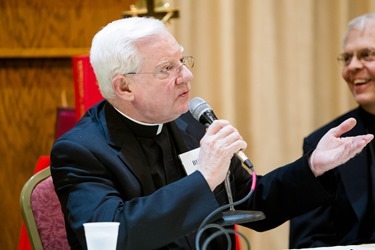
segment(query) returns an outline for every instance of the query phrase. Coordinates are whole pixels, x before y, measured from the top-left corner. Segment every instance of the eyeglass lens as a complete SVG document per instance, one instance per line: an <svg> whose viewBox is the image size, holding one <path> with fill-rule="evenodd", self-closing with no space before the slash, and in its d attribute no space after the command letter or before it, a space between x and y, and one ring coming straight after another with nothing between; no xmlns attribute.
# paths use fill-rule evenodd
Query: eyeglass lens
<svg viewBox="0 0 375 250"><path fill-rule="evenodd" d="M371 49L367 48L357 52L355 55L353 54L347 53L343 53L337 58L340 63L345 66L348 66L351 62L354 56L357 58L357 60L362 62L362 63L366 62L370 62L375 61L375 49Z"/></svg>

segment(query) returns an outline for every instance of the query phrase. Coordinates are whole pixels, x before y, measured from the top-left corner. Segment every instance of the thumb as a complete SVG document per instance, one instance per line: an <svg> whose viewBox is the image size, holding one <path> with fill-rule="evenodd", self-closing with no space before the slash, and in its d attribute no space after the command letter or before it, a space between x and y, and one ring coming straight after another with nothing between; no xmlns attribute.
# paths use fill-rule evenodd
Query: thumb
<svg viewBox="0 0 375 250"><path fill-rule="evenodd" d="M341 135L349 131L355 126L357 122L355 118L348 118L338 126L332 129L331 128L331 133L337 138L341 137Z"/></svg>

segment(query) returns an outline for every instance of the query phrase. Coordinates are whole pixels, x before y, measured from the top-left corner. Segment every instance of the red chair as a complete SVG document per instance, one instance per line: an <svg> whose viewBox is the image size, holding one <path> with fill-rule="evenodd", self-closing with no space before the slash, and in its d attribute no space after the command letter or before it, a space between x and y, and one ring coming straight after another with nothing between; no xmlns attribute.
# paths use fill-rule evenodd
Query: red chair
<svg viewBox="0 0 375 250"><path fill-rule="evenodd" d="M33 249L53 250L57 249L61 250L70 249L66 234L64 217L62 212L60 203L54 189L54 187L49 166L33 175L25 184L21 192L20 199L20 206L26 229L32 248Z"/></svg>
<svg viewBox="0 0 375 250"><path fill-rule="evenodd" d="M32 249L27 233L25 226L25 225L22 221L21 227L20 238L18 248L18 250L30 250ZM50 165L50 157L46 155L42 156L41 155L38 159L34 169L34 174L46 168Z"/></svg>

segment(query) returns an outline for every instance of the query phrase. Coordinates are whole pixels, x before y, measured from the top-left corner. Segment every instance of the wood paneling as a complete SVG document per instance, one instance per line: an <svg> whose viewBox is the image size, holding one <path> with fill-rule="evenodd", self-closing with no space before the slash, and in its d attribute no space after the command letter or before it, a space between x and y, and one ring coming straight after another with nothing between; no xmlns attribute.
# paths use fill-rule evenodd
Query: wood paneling
<svg viewBox="0 0 375 250"><path fill-rule="evenodd" d="M93 0L65 1L31 0L27 1L1 0L0 5L0 154L1 163L0 184L1 203L0 210L0 249L17 249L21 223L21 217L19 207L19 196L21 188L28 178L32 175L36 161L40 155L48 155L54 139L56 112L56 108L67 102L68 106L74 106L74 99L71 62L71 56L88 53L92 37L102 26L111 21L121 18L123 11L128 10L130 5L134 1L124 0Z"/></svg>

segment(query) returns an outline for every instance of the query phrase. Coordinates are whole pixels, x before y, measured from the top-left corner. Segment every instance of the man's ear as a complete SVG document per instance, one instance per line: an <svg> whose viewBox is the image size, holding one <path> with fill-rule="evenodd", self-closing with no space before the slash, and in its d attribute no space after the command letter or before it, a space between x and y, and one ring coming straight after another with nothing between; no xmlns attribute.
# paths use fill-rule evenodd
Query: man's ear
<svg viewBox="0 0 375 250"><path fill-rule="evenodd" d="M122 76L117 76L119 77L114 78L112 82L112 84L114 91L116 94L118 96L122 98L131 99L133 98L133 92L131 88L131 81Z"/></svg>

